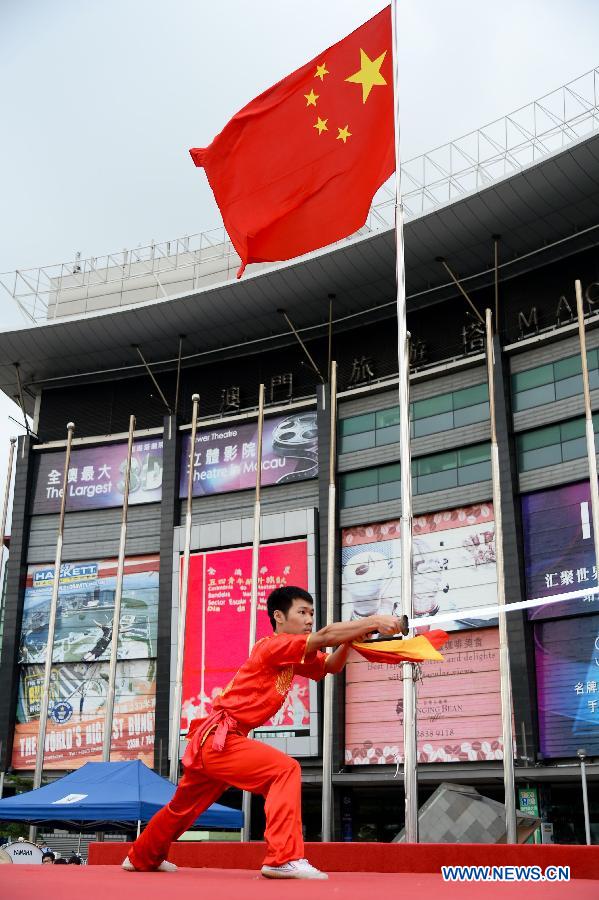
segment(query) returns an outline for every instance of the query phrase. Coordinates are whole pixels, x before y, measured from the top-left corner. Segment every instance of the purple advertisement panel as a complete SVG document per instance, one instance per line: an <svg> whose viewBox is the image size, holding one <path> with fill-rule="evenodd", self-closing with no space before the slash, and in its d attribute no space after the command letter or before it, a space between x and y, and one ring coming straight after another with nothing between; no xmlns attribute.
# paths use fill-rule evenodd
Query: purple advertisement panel
<svg viewBox="0 0 599 900"><path fill-rule="evenodd" d="M534 624L540 742L540 749L545 757L575 756L578 748L584 748L589 756L599 755L599 615Z"/></svg>
<svg viewBox="0 0 599 900"><path fill-rule="evenodd" d="M257 422L253 421L197 430L193 477L193 496L201 496L253 488L256 482ZM264 423L261 485L266 486L314 478L318 472L316 412L306 412L269 418ZM187 433L183 441L179 498L186 498L191 434Z"/></svg>
<svg viewBox="0 0 599 900"><path fill-rule="evenodd" d="M72 450L68 475L66 510L71 511L122 506L127 454L127 441L117 443ZM140 504L160 501L162 493L163 453L163 440L155 437L150 439L137 441L133 444L130 484L129 504ZM37 514L59 512L62 493L63 470L65 453L61 451L36 454L35 471L35 486L32 504L32 513Z"/></svg>
<svg viewBox="0 0 599 900"><path fill-rule="evenodd" d="M599 612L599 594L597 590L597 568L595 563L589 482L583 482L550 489L523 496L521 500L524 540L526 587L527 598L531 599L588 589L588 594L581 599L534 608L528 611L529 619L548 619L575 614Z"/></svg>

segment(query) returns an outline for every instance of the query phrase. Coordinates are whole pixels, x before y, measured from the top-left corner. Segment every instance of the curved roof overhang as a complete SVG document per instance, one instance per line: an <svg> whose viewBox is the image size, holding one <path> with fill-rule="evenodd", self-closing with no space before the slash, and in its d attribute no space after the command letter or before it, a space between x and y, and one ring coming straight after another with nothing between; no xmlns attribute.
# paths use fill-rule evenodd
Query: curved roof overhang
<svg viewBox="0 0 599 900"><path fill-rule="evenodd" d="M290 343L289 330L276 309L284 307L297 329L306 329L305 337L325 332L328 316L328 293L336 293L335 318L339 327L351 327L367 316L369 321L393 315L395 288L395 236L392 228L357 237L290 262L246 274L243 279L136 305L56 320L44 324L0 333L0 389L11 398L16 392L14 363L19 362L22 382L30 388L27 407L37 385L55 383L74 375L103 378L124 367L130 375L139 370L139 358L131 345L140 344L148 362L167 364L176 357L179 335L186 334L187 364ZM501 234L502 280L599 243L599 134L594 134L499 181L408 221L404 233L408 308L419 308L456 296L456 290L435 258L443 255L471 290L492 282L493 234Z"/></svg>

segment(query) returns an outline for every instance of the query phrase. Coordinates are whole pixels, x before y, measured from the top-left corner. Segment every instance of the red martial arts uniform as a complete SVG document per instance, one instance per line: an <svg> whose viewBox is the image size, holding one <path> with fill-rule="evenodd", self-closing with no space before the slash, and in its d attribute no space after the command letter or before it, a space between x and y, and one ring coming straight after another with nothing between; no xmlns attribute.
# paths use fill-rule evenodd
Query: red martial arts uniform
<svg viewBox="0 0 599 900"><path fill-rule="evenodd" d="M262 725L281 708L296 674L319 680L325 675L326 653L310 650L308 644L309 635L274 634L257 642L249 657L220 696L214 701L212 714L206 718L192 721L188 735L189 743L183 759L185 771L172 801L155 815L131 849L128 857L136 870L154 870L167 857L171 843L192 826L195 820L230 786L265 796L267 854L264 865L277 866L304 857L301 817L301 768L295 760L278 750L247 737L248 731Z"/></svg>

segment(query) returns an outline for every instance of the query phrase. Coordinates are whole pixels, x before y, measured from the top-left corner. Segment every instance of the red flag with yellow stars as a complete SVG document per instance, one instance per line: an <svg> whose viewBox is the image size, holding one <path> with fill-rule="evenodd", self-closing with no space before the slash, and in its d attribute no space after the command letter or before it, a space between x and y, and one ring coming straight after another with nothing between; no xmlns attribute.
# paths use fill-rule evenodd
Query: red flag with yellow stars
<svg viewBox="0 0 599 900"><path fill-rule="evenodd" d="M399 664L406 661L415 662L420 662L428 660L443 660L444 658L438 651L448 639L447 633L441 629L437 629L406 639L387 639L371 641L356 641L351 644L363 657L372 662L380 662L388 664Z"/></svg>
<svg viewBox="0 0 599 900"><path fill-rule="evenodd" d="M290 259L347 237L364 225L375 192L394 172L392 41L390 7L386 8L357 30L260 95L237 113L207 148L189 150L194 163L205 170L231 241L241 259L240 277L248 263Z"/></svg>

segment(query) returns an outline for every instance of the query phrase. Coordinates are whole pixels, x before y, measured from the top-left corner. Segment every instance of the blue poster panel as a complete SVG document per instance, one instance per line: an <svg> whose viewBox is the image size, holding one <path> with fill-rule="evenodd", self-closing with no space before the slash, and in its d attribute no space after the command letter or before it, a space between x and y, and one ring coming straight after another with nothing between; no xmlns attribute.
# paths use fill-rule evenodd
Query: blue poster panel
<svg viewBox="0 0 599 900"><path fill-rule="evenodd" d="M540 743L540 750L545 757L573 757L579 748L584 748L589 756L599 755L599 615L536 623L534 627Z"/></svg>

